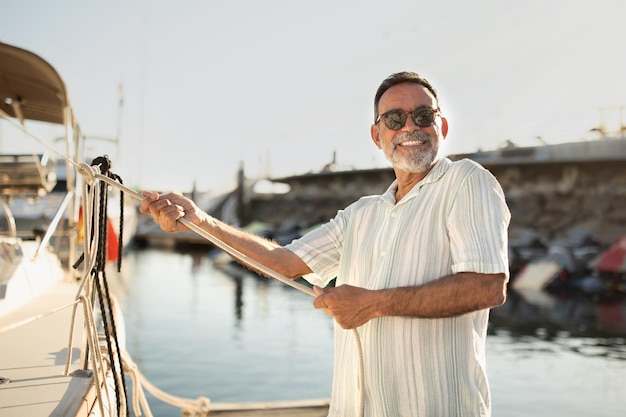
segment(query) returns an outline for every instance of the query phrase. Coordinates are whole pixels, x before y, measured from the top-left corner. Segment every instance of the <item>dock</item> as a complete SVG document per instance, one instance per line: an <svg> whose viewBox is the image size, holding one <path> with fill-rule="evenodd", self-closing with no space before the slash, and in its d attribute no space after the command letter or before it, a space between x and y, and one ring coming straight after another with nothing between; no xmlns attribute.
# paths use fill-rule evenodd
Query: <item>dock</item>
<svg viewBox="0 0 626 417"><path fill-rule="evenodd" d="M321 399L317 400L308 400L286 401L251 403L216 403L211 406L210 415L226 417L260 417L264 416L315 417L327 417L329 408L329 399Z"/></svg>

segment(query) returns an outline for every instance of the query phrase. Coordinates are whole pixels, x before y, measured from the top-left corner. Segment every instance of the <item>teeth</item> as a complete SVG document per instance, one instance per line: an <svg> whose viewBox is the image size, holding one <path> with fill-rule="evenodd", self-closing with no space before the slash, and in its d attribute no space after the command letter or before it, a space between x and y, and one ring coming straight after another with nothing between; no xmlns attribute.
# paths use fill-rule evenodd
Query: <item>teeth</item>
<svg viewBox="0 0 626 417"><path fill-rule="evenodd" d="M425 141L407 141L402 143L398 144L401 146L417 146L425 143Z"/></svg>

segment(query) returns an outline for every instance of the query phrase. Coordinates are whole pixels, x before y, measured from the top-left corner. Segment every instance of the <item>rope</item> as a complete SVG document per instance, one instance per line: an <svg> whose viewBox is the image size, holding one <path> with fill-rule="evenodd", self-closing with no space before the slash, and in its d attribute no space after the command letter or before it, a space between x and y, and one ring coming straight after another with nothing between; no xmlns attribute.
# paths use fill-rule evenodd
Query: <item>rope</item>
<svg viewBox="0 0 626 417"><path fill-rule="evenodd" d="M84 221L83 227L84 235L84 250L80 260L75 263L74 268L84 261L86 264L76 298L83 307L87 343L83 356L83 369L88 369L89 360L91 360L95 385L98 391L97 400L102 414L105 409L112 411L109 384L103 383L107 378L107 367L104 360L106 352L109 359L109 366L112 372L116 395L117 416L128 416L126 389L123 373L123 369L112 304L104 269L106 262L105 258L106 226L106 187L92 176L84 175L83 195ZM100 347L96 322L94 315L93 300L97 293L107 345L107 351L101 351ZM72 315L68 352L71 351L77 304ZM70 355L68 355L65 374L69 372ZM104 406L105 397L108 405ZM95 221L97 213L99 221ZM114 355L116 351L117 361ZM102 275L102 279L97 278Z"/></svg>
<svg viewBox="0 0 626 417"><path fill-rule="evenodd" d="M227 253L241 263L256 270L264 275L278 280L313 297L316 296L313 290L307 286L294 281L272 269L256 261L207 232L183 217L177 220L190 229L207 240L220 249ZM364 361L364 357L361 340L357 329L352 329L355 338L359 362L359 416L364 416L365 390ZM96 178L120 189L138 200L143 200L141 194L103 175L96 173L91 174Z"/></svg>
<svg viewBox="0 0 626 417"><path fill-rule="evenodd" d="M47 312L38 314L14 323L4 326L0 328L0 334L5 333L44 318L58 312L74 306L76 305L78 301L74 301L74 302L55 308Z"/></svg>
<svg viewBox="0 0 626 417"><path fill-rule="evenodd" d="M182 410L185 417L203 417L208 415L210 411L210 400L205 397L199 397L195 400L174 396L163 391L152 384L139 370L136 364L127 352L123 350L122 355L125 373L130 376L133 383L133 406L135 414L141 416L142 407L145 409L147 417L152 417L143 389L145 387L154 396L158 399Z"/></svg>
<svg viewBox="0 0 626 417"><path fill-rule="evenodd" d="M102 382L106 380L106 369L102 355L96 355L95 352L99 352L98 335L92 304L84 294L79 297L83 306L84 319L87 329L87 341L88 347L94 354L89 355L87 354L91 360L95 385L98 390L97 400L102 414L104 416L104 399L106 398L109 404L105 409L109 410L113 409L110 403L112 397L109 393L108 384ZM105 393L103 395L103 389Z"/></svg>
<svg viewBox="0 0 626 417"><path fill-rule="evenodd" d="M121 272L121 268L123 255L123 247L124 225L124 191L120 190L119 209L120 214L119 219L118 242L117 265L117 272ZM121 177L116 174L111 173L110 177L115 180L122 184L123 182Z"/></svg>
<svg viewBox="0 0 626 417"><path fill-rule="evenodd" d="M101 251L101 228L94 228L96 208L96 202L101 202L101 195L102 187L93 186L96 182L95 178L87 176L83 186L83 197L82 202L84 209L84 222L83 226L84 236L84 251L78 264L84 260L86 265L83 270L80 286L76 296L83 308L87 344L83 354L83 369L88 369L88 364L91 359L95 386L98 392L96 396L101 413L106 409L112 411L111 398L108 384L103 383L107 378L107 368L104 361L104 356L100 350L97 326L94 314L93 301L95 295L94 290L94 283L97 279L96 273ZM118 416L127 415L126 396L121 397L117 384L116 387L116 401ZM122 367L120 361L119 372L115 370L115 362L113 356L109 354L111 367L114 377L114 382L118 382ZM70 328L70 336L68 352L71 350L76 315L77 311L75 305ZM104 310L102 300L100 302L103 320L106 320L107 314ZM65 374L69 372L70 357L68 353ZM110 339L107 334L108 351L111 352ZM105 323L104 328L106 333L109 326ZM108 402L105 408L104 401Z"/></svg>
<svg viewBox="0 0 626 417"><path fill-rule="evenodd" d="M262 273L267 276L278 280L315 298L315 294L311 288L298 282L294 281L279 273L254 260L234 248L233 248L183 217L177 220L187 227L236 259L240 262ZM92 171L94 178L105 182L117 188L138 200L141 201L142 197L140 193L101 174ZM81 171L85 169L91 169L87 166L81 163Z"/></svg>
<svg viewBox="0 0 626 417"><path fill-rule="evenodd" d="M108 200L107 185L103 182L99 182L100 191L98 224L100 238L97 242L97 257L96 266L92 272L93 278L97 285L96 287L104 328L106 342L110 359L110 365L113 369L118 415L128 415L125 409L126 413L122 414L123 402L125 402L127 392L124 378L119 376L123 375L121 352L117 335L117 331L111 298L105 270L106 260L107 225L107 204ZM110 163L106 157L95 158L92 165L100 165L100 170L108 174L110 170Z"/></svg>

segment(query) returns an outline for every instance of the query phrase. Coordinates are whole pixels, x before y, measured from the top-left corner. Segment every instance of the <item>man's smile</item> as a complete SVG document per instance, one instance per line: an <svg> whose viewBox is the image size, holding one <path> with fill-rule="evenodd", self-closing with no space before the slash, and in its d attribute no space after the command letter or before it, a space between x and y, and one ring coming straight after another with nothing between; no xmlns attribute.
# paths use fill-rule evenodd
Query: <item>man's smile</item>
<svg viewBox="0 0 626 417"><path fill-rule="evenodd" d="M424 144L428 142L429 141L423 140L411 140L403 142L397 144L397 146L401 146L405 147L412 146L419 146Z"/></svg>

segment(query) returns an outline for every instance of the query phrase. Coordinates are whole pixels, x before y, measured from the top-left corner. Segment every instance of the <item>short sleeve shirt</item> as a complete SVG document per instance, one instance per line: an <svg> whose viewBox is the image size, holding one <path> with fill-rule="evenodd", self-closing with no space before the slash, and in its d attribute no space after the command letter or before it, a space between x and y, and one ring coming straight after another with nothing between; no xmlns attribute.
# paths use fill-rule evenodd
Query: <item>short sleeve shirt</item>
<svg viewBox="0 0 626 417"><path fill-rule="evenodd" d="M337 278L337 285L348 284L370 289L379 289L421 285L445 276L460 272L503 273L508 276L507 233L510 215L501 187L489 171L471 160L452 161L443 157L433 168L400 202L395 201L396 182L392 183L383 195L364 197L341 211L329 222L285 246L304 260L314 273L304 278L324 287L333 278ZM358 328L364 354L365 388L365 415L371 417L489 416L492 408L485 368L485 349L488 309L454 317L437 319L426 319L403 317L384 317L373 319ZM359 402L359 362L355 337L352 333L335 324L335 347L333 384L329 416L357 416Z"/></svg>

